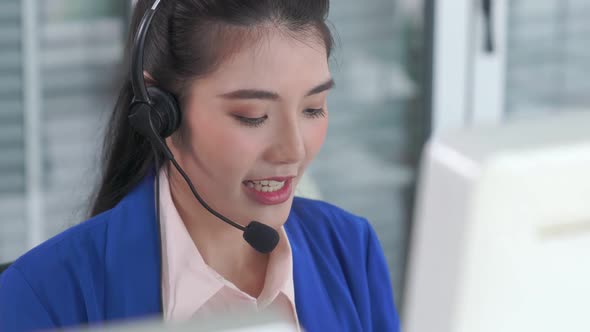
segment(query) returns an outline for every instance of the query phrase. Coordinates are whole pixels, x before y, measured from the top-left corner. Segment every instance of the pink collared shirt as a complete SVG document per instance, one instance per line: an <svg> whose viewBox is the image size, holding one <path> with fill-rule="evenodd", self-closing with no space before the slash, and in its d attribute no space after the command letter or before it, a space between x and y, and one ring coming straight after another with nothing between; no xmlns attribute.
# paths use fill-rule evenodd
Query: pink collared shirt
<svg viewBox="0 0 590 332"><path fill-rule="evenodd" d="M281 239L278 245L270 255L263 289L259 297L255 298L237 288L234 284L225 279L209 266L204 261L188 232L172 200L166 169L165 165L159 172L160 196L160 224L162 247L162 284L163 312L164 320L181 320L212 315L255 312L269 309L286 315L295 325L299 327L295 305L292 256L290 244L283 227L279 231Z"/></svg>

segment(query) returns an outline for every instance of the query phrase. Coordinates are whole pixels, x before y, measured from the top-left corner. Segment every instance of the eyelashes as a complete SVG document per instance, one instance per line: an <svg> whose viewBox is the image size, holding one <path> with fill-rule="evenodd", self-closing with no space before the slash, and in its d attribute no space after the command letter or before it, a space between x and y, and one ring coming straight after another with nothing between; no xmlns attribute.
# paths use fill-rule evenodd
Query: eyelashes
<svg viewBox="0 0 590 332"><path fill-rule="evenodd" d="M322 108L318 109L307 109L304 111L304 115L309 118L321 118L325 117L326 113L324 109Z"/></svg>
<svg viewBox="0 0 590 332"><path fill-rule="evenodd" d="M262 125L266 120L268 117L267 115L257 118L252 118L240 116L238 115L234 115L235 118L242 124L249 127L258 127Z"/></svg>
<svg viewBox="0 0 590 332"><path fill-rule="evenodd" d="M246 117L238 115L233 115L240 123L246 126L251 127L259 127L268 119L268 115L264 115L263 117L253 118ZM322 108L318 109L307 109L303 111L304 116L311 119L318 118L322 118L326 116L326 111Z"/></svg>

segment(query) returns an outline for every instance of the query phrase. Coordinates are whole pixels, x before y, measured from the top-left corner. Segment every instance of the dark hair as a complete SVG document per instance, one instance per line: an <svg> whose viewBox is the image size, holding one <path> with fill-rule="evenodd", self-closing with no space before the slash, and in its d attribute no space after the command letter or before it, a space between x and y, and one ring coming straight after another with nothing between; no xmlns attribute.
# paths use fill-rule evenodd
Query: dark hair
<svg viewBox="0 0 590 332"><path fill-rule="evenodd" d="M149 72L157 86L175 95L182 109L186 95L186 90L192 81L214 71L221 63L247 43L256 42L272 29L296 38L313 38L324 43L329 58L333 45L332 35L326 23L330 0L165 0L160 4L147 35L144 53L144 70ZM154 153L148 141L133 131L128 121L129 106L133 97L130 79L128 74L124 79L118 98L106 129L103 149L101 178L90 209L90 216L94 216L113 207L154 168ZM130 57L134 36L145 11L152 6L155 0L138 0L133 14L127 42L124 66L130 69Z"/></svg>

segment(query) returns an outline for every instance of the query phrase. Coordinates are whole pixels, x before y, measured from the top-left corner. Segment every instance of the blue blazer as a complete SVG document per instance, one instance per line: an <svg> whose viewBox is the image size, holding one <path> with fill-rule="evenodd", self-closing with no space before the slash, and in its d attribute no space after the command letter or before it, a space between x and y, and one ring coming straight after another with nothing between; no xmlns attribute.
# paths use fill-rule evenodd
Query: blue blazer
<svg viewBox="0 0 590 332"><path fill-rule="evenodd" d="M90 219L52 238L24 255L2 274L0 280L0 331L23 331L86 324L99 324L104 321L156 317L161 315L161 259L159 229L155 218L153 182L155 177L151 173L114 208ZM374 230L366 220L323 202L295 197L285 228L292 248L294 269L294 283L296 308L301 325L308 331L399 331L399 321L394 304L391 286L385 259Z"/></svg>

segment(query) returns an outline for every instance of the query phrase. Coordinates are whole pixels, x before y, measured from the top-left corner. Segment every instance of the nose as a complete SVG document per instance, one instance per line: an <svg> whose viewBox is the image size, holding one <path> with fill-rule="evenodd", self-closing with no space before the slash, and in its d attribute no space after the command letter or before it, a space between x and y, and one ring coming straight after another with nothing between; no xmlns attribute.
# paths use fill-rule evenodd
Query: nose
<svg viewBox="0 0 590 332"><path fill-rule="evenodd" d="M268 151L267 160L276 164L293 164L301 162L305 157L306 152L304 138L301 128L296 119L289 119L284 121L283 125L278 127L273 136L271 147Z"/></svg>

